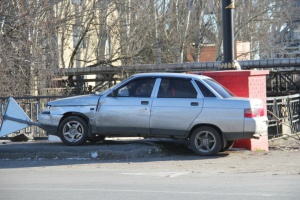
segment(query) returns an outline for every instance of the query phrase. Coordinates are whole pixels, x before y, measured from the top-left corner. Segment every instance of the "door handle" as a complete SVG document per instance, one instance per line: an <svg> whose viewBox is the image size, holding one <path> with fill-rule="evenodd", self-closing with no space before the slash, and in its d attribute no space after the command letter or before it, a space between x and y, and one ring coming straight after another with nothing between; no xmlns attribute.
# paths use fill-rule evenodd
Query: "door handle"
<svg viewBox="0 0 300 200"><path fill-rule="evenodd" d="M197 102L191 102L191 106L198 106L200 104Z"/></svg>
<svg viewBox="0 0 300 200"><path fill-rule="evenodd" d="M141 105L148 105L149 103L149 101L141 101Z"/></svg>

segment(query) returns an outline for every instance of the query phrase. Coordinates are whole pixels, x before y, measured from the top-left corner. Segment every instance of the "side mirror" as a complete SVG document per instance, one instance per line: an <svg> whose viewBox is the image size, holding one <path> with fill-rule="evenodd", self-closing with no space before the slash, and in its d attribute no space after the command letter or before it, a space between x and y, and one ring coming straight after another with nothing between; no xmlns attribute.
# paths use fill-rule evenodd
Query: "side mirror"
<svg viewBox="0 0 300 200"><path fill-rule="evenodd" d="M111 94L112 97L117 97L118 95L118 90L113 90Z"/></svg>
<svg viewBox="0 0 300 200"><path fill-rule="evenodd" d="M127 88L125 86L124 88L118 89L113 90L110 95L112 97L129 97L129 92Z"/></svg>

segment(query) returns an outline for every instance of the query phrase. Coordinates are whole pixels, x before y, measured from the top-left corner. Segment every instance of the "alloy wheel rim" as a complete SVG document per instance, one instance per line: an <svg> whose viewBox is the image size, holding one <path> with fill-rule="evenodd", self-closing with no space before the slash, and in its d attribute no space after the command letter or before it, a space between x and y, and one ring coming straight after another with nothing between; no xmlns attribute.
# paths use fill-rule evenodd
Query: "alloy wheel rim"
<svg viewBox="0 0 300 200"><path fill-rule="evenodd" d="M76 121L71 121L67 123L66 123L63 129L63 132L64 138L68 141L73 143L79 141L82 137L84 133L84 129L81 123L80 123Z"/></svg>
<svg viewBox="0 0 300 200"><path fill-rule="evenodd" d="M216 139L214 135L209 131L202 131L198 133L195 138L195 145L197 149L201 152L205 152L206 153L211 151L215 148L216 144Z"/></svg>

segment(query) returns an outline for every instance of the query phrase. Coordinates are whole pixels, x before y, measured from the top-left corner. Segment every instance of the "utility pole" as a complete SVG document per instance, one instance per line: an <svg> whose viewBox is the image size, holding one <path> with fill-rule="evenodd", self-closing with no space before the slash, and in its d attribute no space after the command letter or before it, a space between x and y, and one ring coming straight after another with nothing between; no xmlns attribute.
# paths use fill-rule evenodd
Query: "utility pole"
<svg viewBox="0 0 300 200"><path fill-rule="evenodd" d="M234 48L234 30L233 15L235 6L234 4L234 0L222 0L222 11L223 31L223 56L224 54L223 60L219 68L222 70L240 70L241 68L238 62L235 60L234 55L235 55Z"/></svg>

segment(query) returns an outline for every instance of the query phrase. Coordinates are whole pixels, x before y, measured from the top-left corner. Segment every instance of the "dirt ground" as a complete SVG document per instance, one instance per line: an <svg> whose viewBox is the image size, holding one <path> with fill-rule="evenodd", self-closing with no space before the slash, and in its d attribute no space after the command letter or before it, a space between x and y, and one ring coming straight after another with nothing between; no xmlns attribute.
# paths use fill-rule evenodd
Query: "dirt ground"
<svg viewBox="0 0 300 200"><path fill-rule="evenodd" d="M290 136L286 135L282 137L278 138L274 138L269 140L269 148L272 150L300 150L300 136L299 134L297 135L292 135Z"/></svg>

